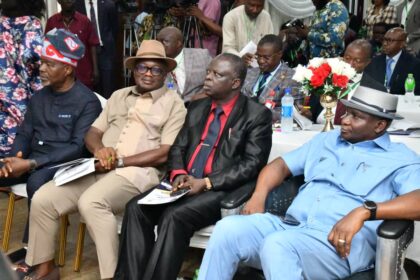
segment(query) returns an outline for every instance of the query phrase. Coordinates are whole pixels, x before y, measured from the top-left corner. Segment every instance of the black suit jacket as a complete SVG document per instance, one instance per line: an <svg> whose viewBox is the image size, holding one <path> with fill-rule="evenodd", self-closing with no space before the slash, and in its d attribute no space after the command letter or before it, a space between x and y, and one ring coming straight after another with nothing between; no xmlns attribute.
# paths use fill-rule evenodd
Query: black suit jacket
<svg viewBox="0 0 420 280"><path fill-rule="evenodd" d="M240 186L249 181L256 179L260 170L264 167L267 162L272 143L272 116L270 110L263 106L254 102L247 97L240 95L227 121L216 149L214 159L212 165L212 172L208 176L212 183L214 190L232 190ZM210 98L206 98L192 102L189 106L186 119L183 126L170 150L168 163L170 170L177 170L182 169L186 170L193 153L199 143L203 131L209 114L212 102Z"/></svg>
<svg viewBox="0 0 420 280"><path fill-rule="evenodd" d="M395 94L403 95L405 92L404 84L409 72L413 74L416 82L415 95L420 95L420 61L410 54L403 50L399 59L394 69L393 73L391 77L390 87L390 93ZM373 79L382 84L386 83L385 82L386 64L386 55L382 54L372 59L371 63L365 68L363 76L368 75Z"/></svg>
<svg viewBox="0 0 420 280"><path fill-rule="evenodd" d="M97 18L99 25L100 33L104 51L108 51L112 53L115 53L116 40L118 32L118 18L117 9L113 0L98 0L98 18ZM75 6L77 11L85 15L87 15L91 11L86 11L85 2L84 0L76 0Z"/></svg>

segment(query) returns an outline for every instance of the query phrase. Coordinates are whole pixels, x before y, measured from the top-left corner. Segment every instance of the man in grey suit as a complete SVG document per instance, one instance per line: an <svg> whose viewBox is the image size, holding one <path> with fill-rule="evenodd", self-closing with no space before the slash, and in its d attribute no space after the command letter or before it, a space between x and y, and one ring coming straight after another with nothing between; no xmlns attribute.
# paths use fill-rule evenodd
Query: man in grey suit
<svg viewBox="0 0 420 280"><path fill-rule="evenodd" d="M271 34L264 36L259 42L257 46L256 57L259 67L260 68L249 68L242 91L246 95L258 102L264 104L267 98L274 89L275 94L274 99L279 105L281 98L284 94L284 89L288 87L292 88L292 94L295 100L304 98L298 90L296 81L292 80L295 71L282 62L283 46L281 39L278 36Z"/></svg>
<svg viewBox="0 0 420 280"><path fill-rule="evenodd" d="M167 57L174 58L177 62L177 67L167 75L166 83L169 88L173 86L181 96L185 103L188 103L193 100L197 99L201 96L206 97L202 91L203 86L206 75L207 67L212 59L212 58L208 50L195 48L183 48L183 36L180 30L175 27L165 27L158 33L157 38L164 46Z"/></svg>
<svg viewBox="0 0 420 280"><path fill-rule="evenodd" d="M413 51L416 55L420 55L420 0L408 0L402 2L397 8L397 13L399 18L399 22L403 25L408 35L407 40L407 47Z"/></svg>

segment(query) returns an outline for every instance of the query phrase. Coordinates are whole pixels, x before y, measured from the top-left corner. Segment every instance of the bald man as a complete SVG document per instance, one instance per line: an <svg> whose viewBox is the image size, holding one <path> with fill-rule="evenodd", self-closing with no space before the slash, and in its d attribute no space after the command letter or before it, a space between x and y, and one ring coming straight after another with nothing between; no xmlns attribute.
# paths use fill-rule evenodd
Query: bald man
<svg viewBox="0 0 420 280"><path fill-rule="evenodd" d="M164 46L167 57L174 58L177 62L177 67L167 75L166 83L169 88L173 86L181 96L185 103L189 103L193 99L197 98L202 95L202 90L206 74L206 70L212 58L208 50L195 48L184 48L183 36L180 30L175 27L165 27L158 33L157 38Z"/></svg>
<svg viewBox="0 0 420 280"><path fill-rule="evenodd" d="M410 54L405 51L407 34L403 29L398 27L399 28L393 28L386 32L383 41L383 54L375 57L365 70L364 74L384 85L391 94L396 94L401 95L405 94L404 83L409 73L413 74L415 79L416 85L420 85L420 61ZM420 95L420 86L415 87L415 95Z"/></svg>

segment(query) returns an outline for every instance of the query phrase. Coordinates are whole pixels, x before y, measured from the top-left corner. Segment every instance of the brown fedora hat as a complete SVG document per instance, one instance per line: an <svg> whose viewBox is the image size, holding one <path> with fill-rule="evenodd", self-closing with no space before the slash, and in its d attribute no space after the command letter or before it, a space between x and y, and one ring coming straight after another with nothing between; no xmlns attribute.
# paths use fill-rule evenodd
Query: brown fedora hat
<svg viewBox="0 0 420 280"><path fill-rule="evenodd" d="M168 67L168 71L171 71L176 68L177 64L175 60L166 56L164 47L160 41L154 40L144 40L137 51L136 56L128 57L125 61L125 67L131 70L133 70L139 60L146 59L155 59L164 61Z"/></svg>

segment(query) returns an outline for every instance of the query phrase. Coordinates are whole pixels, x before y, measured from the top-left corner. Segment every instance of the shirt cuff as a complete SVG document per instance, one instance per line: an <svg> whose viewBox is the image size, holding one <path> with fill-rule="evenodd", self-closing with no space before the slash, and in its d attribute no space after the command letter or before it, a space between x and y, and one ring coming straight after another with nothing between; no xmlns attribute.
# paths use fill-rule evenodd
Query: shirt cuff
<svg viewBox="0 0 420 280"><path fill-rule="evenodd" d="M172 170L170 174L170 182L173 182L174 178L178 175L186 175L188 174L186 170L180 169L178 170Z"/></svg>

